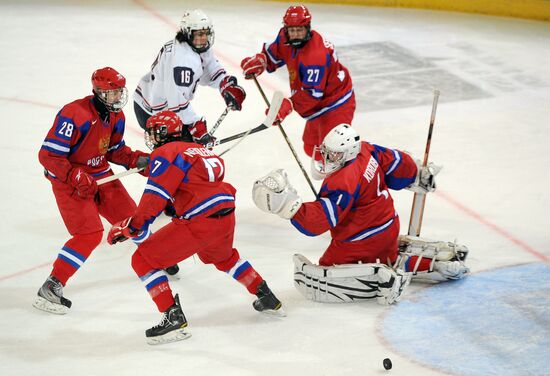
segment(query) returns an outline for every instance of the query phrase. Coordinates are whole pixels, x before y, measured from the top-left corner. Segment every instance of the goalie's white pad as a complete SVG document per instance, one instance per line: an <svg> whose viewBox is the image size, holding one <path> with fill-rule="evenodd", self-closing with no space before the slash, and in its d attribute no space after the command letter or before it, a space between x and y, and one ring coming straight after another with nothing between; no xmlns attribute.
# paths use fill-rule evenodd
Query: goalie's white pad
<svg viewBox="0 0 550 376"><path fill-rule="evenodd" d="M465 245L462 245L455 242L451 243L452 242L437 241L409 235L399 235L398 240L398 244L399 252L435 259L438 261L451 261L458 260L465 261L469 251Z"/></svg>
<svg viewBox="0 0 550 376"><path fill-rule="evenodd" d="M282 169L278 169L272 171L265 176L255 181L253 188L252 195L253 200L257 207L266 212L276 214L285 219L291 219L302 205L302 200L294 188L289 184L286 172Z"/></svg>
<svg viewBox="0 0 550 376"><path fill-rule="evenodd" d="M415 181L411 185L405 188L416 193L424 193L432 192L436 190L436 186L435 177L441 170L443 166L437 165L430 161L427 166L422 166L420 159L415 159L418 171Z"/></svg>
<svg viewBox="0 0 550 376"><path fill-rule="evenodd" d="M391 304L399 300L401 294L410 281L410 276L402 271L396 271L385 265L377 263L363 264L349 264L326 267L312 264L305 256L296 253L293 258L294 264L294 285L303 296L310 300L326 303L346 303L367 300L376 298L379 304Z"/></svg>
<svg viewBox="0 0 550 376"><path fill-rule="evenodd" d="M394 266L400 269L403 269L408 260L413 256L418 256L417 261L412 267L412 280L443 281L460 279L466 276L470 271L464 263L469 251L466 246L455 243L439 241L435 241L418 237L406 235L399 235L399 256ZM431 260L429 270L425 271L417 271L421 261L424 257Z"/></svg>

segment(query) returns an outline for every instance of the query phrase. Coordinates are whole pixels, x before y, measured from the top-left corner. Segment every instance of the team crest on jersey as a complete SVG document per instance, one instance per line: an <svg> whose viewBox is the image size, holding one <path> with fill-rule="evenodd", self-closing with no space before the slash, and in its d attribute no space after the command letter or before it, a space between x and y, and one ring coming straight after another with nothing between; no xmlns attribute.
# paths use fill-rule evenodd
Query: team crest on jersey
<svg viewBox="0 0 550 376"><path fill-rule="evenodd" d="M296 79L297 74L295 70L291 69L288 70L289 76L290 85L291 87Z"/></svg>
<svg viewBox="0 0 550 376"><path fill-rule="evenodd" d="M109 147L110 137L108 136L104 138L101 138L99 141L99 153L103 155L107 154L108 149Z"/></svg>

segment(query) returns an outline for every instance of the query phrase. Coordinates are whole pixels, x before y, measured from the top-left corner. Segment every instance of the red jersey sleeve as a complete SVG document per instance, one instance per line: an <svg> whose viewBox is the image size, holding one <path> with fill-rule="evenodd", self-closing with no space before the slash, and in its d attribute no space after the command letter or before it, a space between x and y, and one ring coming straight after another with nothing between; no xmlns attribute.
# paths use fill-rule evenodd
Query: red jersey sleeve
<svg viewBox="0 0 550 376"><path fill-rule="evenodd" d="M53 178L65 182L69 173L73 166L68 159L72 148L77 145L81 137L81 128L90 126L89 122L80 123L77 114L73 107L69 105L62 108L60 112L57 114L53 124L48 133L43 143L39 152L39 161Z"/></svg>
<svg viewBox="0 0 550 376"><path fill-rule="evenodd" d="M284 45L285 38L284 34L284 30L281 28L274 42L268 45L264 44L262 51L267 57L266 70L271 73L278 69L286 64L285 59L285 48L288 49L288 46Z"/></svg>
<svg viewBox="0 0 550 376"><path fill-rule="evenodd" d="M407 187L414 182L417 174L417 167L413 159L407 153L394 149L387 148L373 144L374 149L373 153L385 175L385 181L388 188L395 190L399 190Z"/></svg>
<svg viewBox="0 0 550 376"><path fill-rule="evenodd" d="M291 222L299 231L309 236L316 236L334 228L340 223L342 223L350 212L354 202L359 193L359 184L356 177L344 170L342 170L327 177L323 183L320 192L319 197L316 201L304 203L292 219Z"/></svg>
<svg viewBox="0 0 550 376"><path fill-rule="evenodd" d="M155 219L164 209L169 201L173 201L173 197L179 186L186 176L188 171L192 167L192 162L176 152L172 152L172 149L166 148L158 148L151 155L151 160L149 166L149 177L143 194L132 222L132 226L137 229L141 229L144 225L152 223Z"/></svg>

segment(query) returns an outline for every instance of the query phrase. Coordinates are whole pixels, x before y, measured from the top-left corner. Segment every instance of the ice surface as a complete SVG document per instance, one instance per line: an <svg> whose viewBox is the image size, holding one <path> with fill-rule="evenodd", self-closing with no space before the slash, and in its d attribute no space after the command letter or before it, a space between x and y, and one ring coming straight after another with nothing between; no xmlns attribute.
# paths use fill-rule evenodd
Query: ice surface
<svg viewBox="0 0 550 376"><path fill-rule="evenodd" d="M188 341L152 348L145 343L144 330L160 321L160 316L129 265L134 246L128 243L112 247L103 242L64 290L73 303L70 314L59 317L37 311L30 305L67 236L48 183L44 178L36 154L60 106L90 93L90 74L99 67L113 66L126 76L130 92L148 69L161 46L173 36L184 8L201 7L214 21L216 33L215 52L228 71L240 77L240 60L259 51L261 43L274 40L287 4L266 2L130 1L105 2L16 1L0 3L1 38L0 107L3 135L0 148L3 163L0 262L0 375L144 375L148 374L237 375L374 375L384 373L382 359L391 357L394 375L485 374L493 362L511 362L514 375L550 368L548 357L519 358L506 356L515 347L494 333L510 329L518 341L541 351L541 336L548 335L550 300L548 278L533 278L532 273L544 273L550 260L548 236L550 135L550 23L420 10L312 5L313 26L335 44L343 63L351 69L359 102L354 125L370 142L401 148L422 157L427 132L433 88L441 89L430 159L445 166L438 179L439 193L428 197L422 233L425 237L451 241L455 239L471 248L468 263L474 273L469 282L426 289L425 285L411 286L401 306L386 308L372 302L353 305L324 305L305 301L292 286L292 254L298 252L316 262L328 242L328 237L306 238L277 216L268 216L254 207L250 195L253 181L273 168L283 168L306 201L313 197L279 132L270 129L252 136L226 155L227 178L238 190L236 246L264 277L283 302L289 317L274 320L261 316L251 308L252 297L240 285L213 268L191 258L180 265L182 279L171 285L180 295L193 337ZM477 330L456 326L460 346L499 349L474 361L484 366L472 372L468 357L456 360L448 327L425 325L423 303L431 320L445 321L457 304L462 314L492 323ZM240 79L248 94L242 113L230 113L216 134L222 138L262 122L265 105L253 83ZM193 104L212 124L223 111L224 104L217 91L201 87ZM495 320L499 313L476 304L475 293L480 298L524 309L511 320ZM126 109L127 120L126 143L135 148L145 148L130 102ZM307 161L301 150L302 119L293 113L284 125L303 161ZM275 90L289 91L285 72L264 76L259 79L269 95ZM408 191L393 194L404 230L407 226L412 196ZM139 200L145 181L138 175L123 180L134 198ZM501 294L503 277L510 276L521 286L508 295ZM416 336L419 354L410 354L409 338ZM450 350L441 356L424 352L445 346ZM522 369L521 361L533 361L538 367ZM537 263L534 267L513 269L523 263ZM422 341L429 343L428 350L419 346Z"/></svg>

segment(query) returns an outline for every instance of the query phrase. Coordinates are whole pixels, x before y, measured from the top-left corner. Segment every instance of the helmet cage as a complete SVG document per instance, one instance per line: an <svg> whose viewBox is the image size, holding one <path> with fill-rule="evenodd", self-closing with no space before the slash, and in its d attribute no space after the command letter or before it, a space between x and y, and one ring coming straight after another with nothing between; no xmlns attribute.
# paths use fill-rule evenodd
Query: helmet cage
<svg viewBox="0 0 550 376"><path fill-rule="evenodd" d="M177 131L170 133L168 131L168 126L161 124L157 124L147 128L145 132L145 143L148 148L152 150L165 144L172 141L180 140L182 136L181 131Z"/></svg>
<svg viewBox="0 0 550 376"><path fill-rule="evenodd" d="M120 112L127 103L128 99L128 92L126 87L121 88L105 90L98 88L94 88L94 92L99 100L103 103L110 112Z"/></svg>

